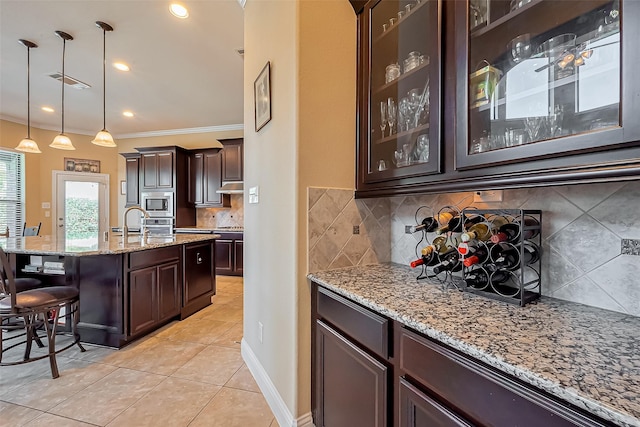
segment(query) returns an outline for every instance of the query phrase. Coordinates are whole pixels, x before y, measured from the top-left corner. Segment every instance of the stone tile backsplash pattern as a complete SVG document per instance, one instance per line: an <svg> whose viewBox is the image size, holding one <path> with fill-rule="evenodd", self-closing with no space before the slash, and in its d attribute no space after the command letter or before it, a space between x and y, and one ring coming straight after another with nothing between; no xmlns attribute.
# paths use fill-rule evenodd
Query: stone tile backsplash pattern
<svg viewBox="0 0 640 427"><path fill-rule="evenodd" d="M354 200L354 190L318 188L309 187L308 191L309 233L309 268L311 272L342 267L387 262L391 260L390 247L390 205L388 199L376 199ZM359 234L353 234L354 225L359 227Z"/></svg>
<svg viewBox="0 0 640 427"><path fill-rule="evenodd" d="M640 181L625 182L504 190L502 203L473 204L473 192L469 192L408 196L379 199L353 200L353 190L309 189L309 264L311 272L329 268L370 263L391 261L405 265L415 258L420 248L421 233L405 234L405 226L416 224L416 210L423 205L417 220L446 205L462 208L472 206L483 209L542 209L543 225L542 294L640 317L640 257L630 254L627 242L623 248L623 239L640 239ZM371 227L360 227L363 238L355 252L350 252L353 259L347 255L346 244L351 237L352 226L365 223Z"/></svg>
<svg viewBox="0 0 640 427"><path fill-rule="evenodd" d="M243 227L244 223L243 194L231 194L231 208L200 208L196 209L197 213L196 224L198 227L209 228L235 226Z"/></svg>

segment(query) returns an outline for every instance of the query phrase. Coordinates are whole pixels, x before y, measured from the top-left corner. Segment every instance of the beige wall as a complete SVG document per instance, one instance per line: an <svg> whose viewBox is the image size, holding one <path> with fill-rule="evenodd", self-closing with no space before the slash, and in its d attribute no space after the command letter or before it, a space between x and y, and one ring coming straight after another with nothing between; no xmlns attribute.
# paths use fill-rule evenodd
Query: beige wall
<svg viewBox="0 0 640 427"><path fill-rule="evenodd" d="M52 218L45 217L45 209L41 209L42 202L52 202L52 170L63 170L64 157L98 160L100 161L100 173L110 174L110 221L113 222L113 218L118 212L117 198L119 193L118 169L117 150L96 146L90 142L94 136L67 133L77 150L71 151L66 151L49 148L49 144L59 132L34 128L32 126L31 137L37 142L42 154L25 154L26 196L26 220L28 224L36 224L42 222L41 235L51 234L52 226ZM26 126L8 121L0 120L0 146L6 148L15 148L21 139L25 137L27 133Z"/></svg>
<svg viewBox="0 0 640 427"><path fill-rule="evenodd" d="M135 152L136 147L177 145L187 149L206 148L221 146L218 140L222 139L243 137L243 130L238 130L137 138L120 139L116 138L117 148L113 149L97 146L90 143L94 135L68 134L77 150L65 151L50 148L49 144L59 132L40 129L31 127L31 137L37 142L42 154L25 154L26 184L26 219L28 224L42 223L41 235L51 234L52 226L51 217L45 217L45 209L41 208L41 202L52 202L52 170L62 170L65 157L100 160L101 173L110 174L109 223L113 226L120 225L126 197L120 194L120 181L125 180L125 159L118 153ZM0 120L0 147L13 149L27 135L26 125Z"/></svg>
<svg viewBox="0 0 640 427"><path fill-rule="evenodd" d="M245 188L260 186L260 203L250 205L245 197L245 272L244 339L256 356L294 418L305 416L310 410L310 295L307 279L307 186L353 187L355 174L355 104L356 18L348 2L341 0L330 1L294 0L283 1L249 0L245 8ZM253 81L267 61L271 61L272 120L259 133L254 132ZM264 324L263 343L258 338L258 321Z"/></svg>

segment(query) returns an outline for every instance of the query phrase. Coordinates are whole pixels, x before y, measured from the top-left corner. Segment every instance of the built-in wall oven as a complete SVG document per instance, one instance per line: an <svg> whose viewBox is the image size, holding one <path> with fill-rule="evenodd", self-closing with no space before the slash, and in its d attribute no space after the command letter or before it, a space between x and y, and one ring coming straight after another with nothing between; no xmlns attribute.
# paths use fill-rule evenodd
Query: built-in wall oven
<svg viewBox="0 0 640 427"><path fill-rule="evenodd" d="M141 205L148 213L150 217L155 217L174 218L174 196L173 192L141 192Z"/></svg>

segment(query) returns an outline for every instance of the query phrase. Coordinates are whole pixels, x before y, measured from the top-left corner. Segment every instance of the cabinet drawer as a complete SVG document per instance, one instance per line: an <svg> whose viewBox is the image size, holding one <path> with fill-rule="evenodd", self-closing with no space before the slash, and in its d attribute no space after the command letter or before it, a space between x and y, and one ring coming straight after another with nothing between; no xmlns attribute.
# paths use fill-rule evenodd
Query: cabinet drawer
<svg viewBox="0 0 640 427"><path fill-rule="evenodd" d="M597 426L605 425L549 398L544 395L513 380L412 332L402 328L400 339L400 368L408 375L421 383L439 398L475 424L503 426L516 424L520 427L555 426Z"/></svg>
<svg viewBox="0 0 640 427"><path fill-rule="evenodd" d="M129 255L129 268L132 270L152 265L157 265L166 262L181 258L180 257L181 246L176 245L168 247L134 252Z"/></svg>
<svg viewBox="0 0 640 427"><path fill-rule="evenodd" d="M400 427L419 427L428 426L451 427L472 427L467 422L451 411L419 390L402 377L399 381L399 399L400 403L399 414Z"/></svg>
<svg viewBox="0 0 640 427"><path fill-rule="evenodd" d="M318 292L317 308L318 316L336 327L353 339L385 359L389 358L389 331L390 325L389 320L374 313L326 289L319 287Z"/></svg>

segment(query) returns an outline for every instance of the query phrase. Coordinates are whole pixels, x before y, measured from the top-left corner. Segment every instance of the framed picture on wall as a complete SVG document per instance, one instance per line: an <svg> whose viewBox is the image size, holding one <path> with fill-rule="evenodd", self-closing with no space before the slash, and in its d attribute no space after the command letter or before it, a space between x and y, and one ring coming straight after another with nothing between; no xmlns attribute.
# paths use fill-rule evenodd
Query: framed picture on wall
<svg viewBox="0 0 640 427"><path fill-rule="evenodd" d="M257 132L271 120L271 108L270 71L270 62L267 63L258 76L254 83L255 120L255 131Z"/></svg>
<svg viewBox="0 0 640 427"><path fill-rule="evenodd" d="M83 172L100 173L100 161L98 160L68 158L64 157L64 170L67 171Z"/></svg>

